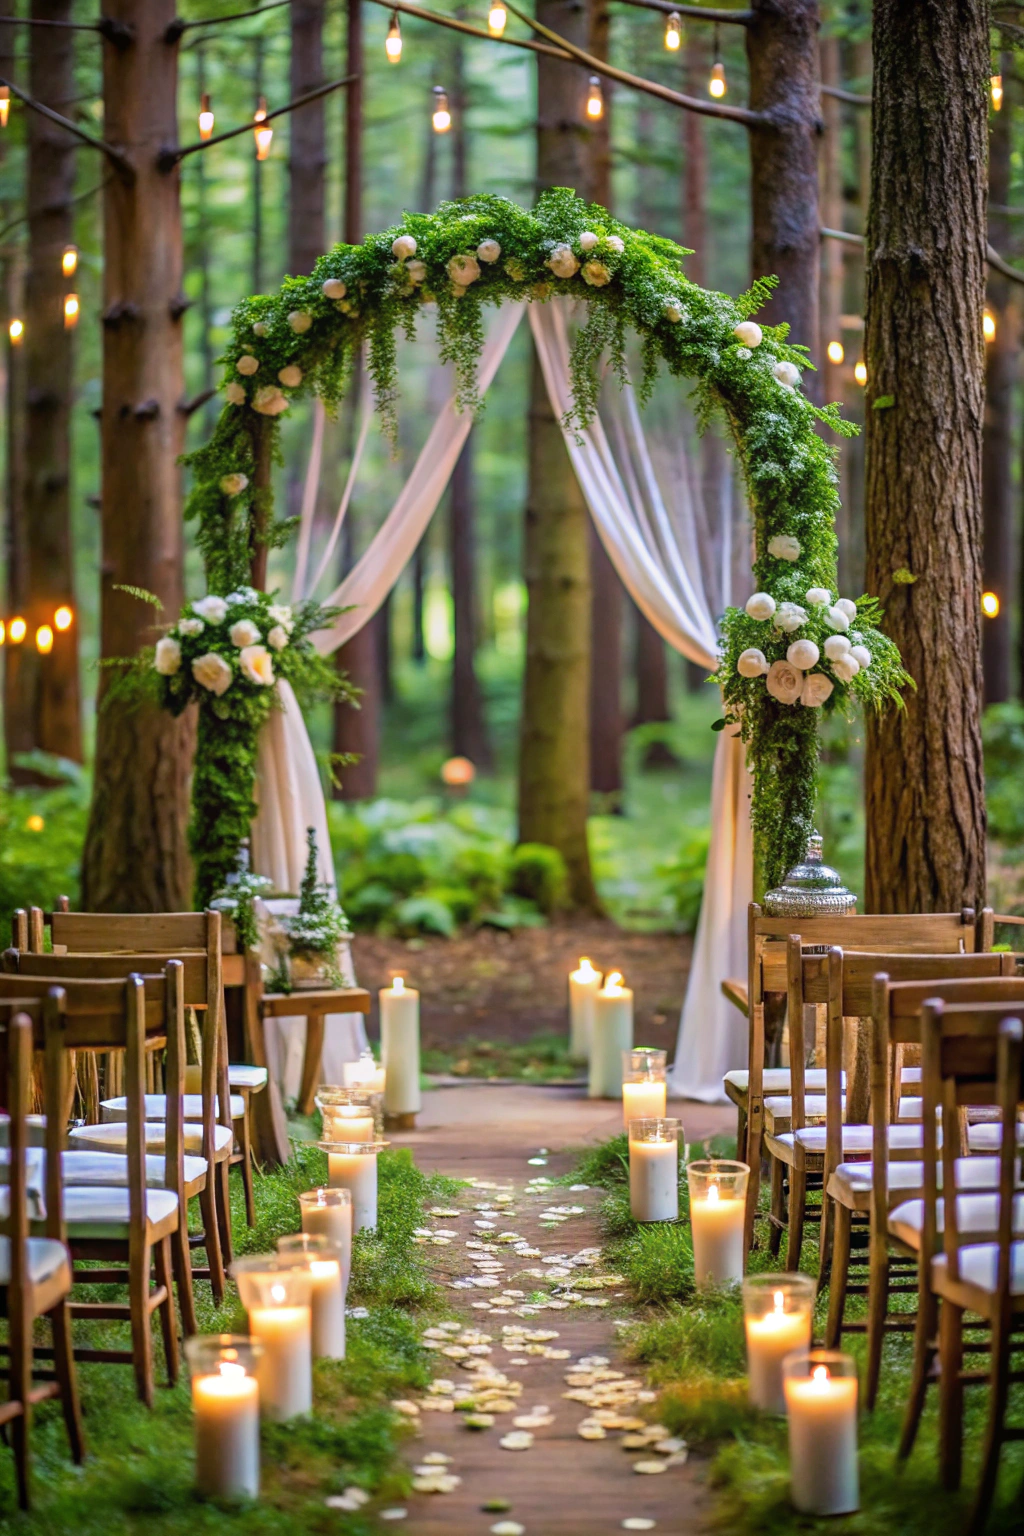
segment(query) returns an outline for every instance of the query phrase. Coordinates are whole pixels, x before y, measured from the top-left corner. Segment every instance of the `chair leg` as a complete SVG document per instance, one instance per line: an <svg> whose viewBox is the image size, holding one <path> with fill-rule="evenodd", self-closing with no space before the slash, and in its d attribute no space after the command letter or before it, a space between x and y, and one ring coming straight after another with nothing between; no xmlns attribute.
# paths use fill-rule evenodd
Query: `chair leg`
<svg viewBox="0 0 1024 1536"><path fill-rule="evenodd" d="M822 1210L819 1231L819 1267L817 1283L817 1294L820 1295L828 1282L832 1270L833 1248L837 1204L823 1188L822 1197Z"/></svg>
<svg viewBox="0 0 1024 1536"><path fill-rule="evenodd" d="M182 1323L182 1331L185 1338L193 1337L198 1331L196 1318L190 1248L188 1238L188 1201L184 1200L179 1213L179 1224L171 1240L171 1246L174 1274Z"/></svg>
<svg viewBox="0 0 1024 1536"><path fill-rule="evenodd" d="M55 1373L60 1386L61 1402L72 1458L77 1465L84 1460L85 1446L73 1350L69 1307L65 1298L49 1314L53 1340Z"/></svg>
<svg viewBox="0 0 1024 1536"><path fill-rule="evenodd" d="M214 1303L219 1307L223 1302L225 1283L225 1275L219 1235L219 1220L217 1206L217 1169L209 1169L206 1184L199 1197L204 1229L204 1242Z"/></svg>
<svg viewBox="0 0 1024 1536"><path fill-rule="evenodd" d="M1001 1447L1004 1439L1003 1426L1006 1411L1010 1376L1010 1353L1011 1341L1006 1326L998 1321L993 1325L991 1341L991 1367L989 1411L982 1454L982 1470L967 1536L981 1536L987 1521L996 1487Z"/></svg>
<svg viewBox="0 0 1024 1536"><path fill-rule="evenodd" d="M836 1203L835 1227L828 1314L826 1326L825 1345L826 1349L837 1349L842 1335L848 1279L851 1243L851 1212L846 1206Z"/></svg>
<svg viewBox="0 0 1024 1536"><path fill-rule="evenodd" d="M770 1161L770 1170L771 1216L769 1236L770 1253L777 1257L781 1245L782 1225L786 1220L784 1183L786 1172L785 1166L780 1159L772 1157Z"/></svg>
<svg viewBox="0 0 1024 1536"><path fill-rule="evenodd" d="M247 1224L251 1229L255 1224L255 1213L252 1148L249 1094L243 1095L244 1110L239 1137L242 1158L240 1166L243 1183Z"/></svg>
<svg viewBox="0 0 1024 1536"><path fill-rule="evenodd" d="M747 1135L748 1123L746 1107L740 1104L737 1108L737 1159L741 1161L747 1161Z"/></svg>
<svg viewBox="0 0 1024 1536"><path fill-rule="evenodd" d="M963 1385L962 1376L963 1340L963 1311L945 1299L941 1302L939 1322L940 1393L939 1416L939 1455L942 1486L952 1492L960 1487L962 1466Z"/></svg>
<svg viewBox="0 0 1024 1536"><path fill-rule="evenodd" d="M128 1281L133 1363L137 1393L141 1401L148 1407L153 1406L153 1356L149 1304L151 1253L150 1243L140 1238L131 1248L129 1260L129 1276Z"/></svg>
<svg viewBox="0 0 1024 1536"><path fill-rule="evenodd" d="M222 1258L226 1263L230 1263L233 1256L230 1210L229 1163L226 1159L215 1166L217 1220Z"/></svg>
<svg viewBox="0 0 1024 1536"><path fill-rule="evenodd" d="M788 1240L787 1244L786 1265L787 1271L793 1272L799 1269L802 1246L806 1197L806 1169L802 1167L791 1167L789 1173Z"/></svg>
<svg viewBox="0 0 1024 1536"><path fill-rule="evenodd" d="M158 1306L163 1340L168 1385L173 1386L177 1380L179 1364L177 1326L174 1299L170 1238L166 1236L155 1245L153 1252L157 1284L166 1288L166 1296Z"/></svg>
<svg viewBox="0 0 1024 1536"><path fill-rule="evenodd" d="M746 1141L747 1145L747 1156L745 1160L749 1167L746 1202L744 1234L745 1252L753 1247L755 1218L758 1210L761 1173L762 1135L760 1124L748 1122Z"/></svg>
<svg viewBox="0 0 1024 1536"><path fill-rule="evenodd" d="M26 1510L30 1507L30 1456L32 1349L32 1322L25 1312L23 1302L20 1298L12 1309L9 1336L9 1398L21 1403L21 1412L10 1422L11 1440L15 1463L19 1507ZM8 1300L11 1301L11 1288L8 1288Z"/></svg>
<svg viewBox="0 0 1024 1536"><path fill-rule="evenodd" d="M898 1454L901 1460L908 1458L913 1449L925 1403L929 1376L935 1355L935 1334L937 1323L937 1301L927 1282L927 1269L925 1278L919 1287L911 1381Z"/></svg>
<svg viewBox="0 0 1024 1536"><path fill-rule="evenodd" d="M877 1397L885 1332L884 1326L888 1312L889 1296L889 1260L888 1247L885 1234L877 1234L872 1231L869 1265L867 1333L867 1364L865 1400L869 1412L873 1410Z"/></svg>

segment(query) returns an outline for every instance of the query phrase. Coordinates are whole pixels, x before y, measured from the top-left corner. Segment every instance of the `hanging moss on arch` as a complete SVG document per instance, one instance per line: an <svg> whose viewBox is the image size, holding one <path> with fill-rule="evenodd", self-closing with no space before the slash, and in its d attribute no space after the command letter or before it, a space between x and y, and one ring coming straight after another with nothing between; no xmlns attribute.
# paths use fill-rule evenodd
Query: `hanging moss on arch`
<svg viewBox="0 0 1024 1536"><path fill-rule="evenodd" d="M850 436L836 406L815 407L798 387L807 352L786 342L787 326L760 328L751 320L775 282L764 278L738 299L703 289L685 277L684 250L669 241L625 226L564 188L544 194L532 212L493 195L443 203L433 215L408 214L400 225L323 255L309 278L287 278L278 295L249 297L236 307L226 353L225 404L210 442L189 457L194 478L185 516L195 521L210 592L225 594L247 583L261 547L283 543L292 525L274 518L268 479L282 415L294 400L311 394L336 407L364 346L378 410L393 438L399 401L397 335L413 335L422 310L435 314L441 359L454 364L460 408L477 409L477 367L484 340L484 306L563 295L586 302L586 314L572 341L573 421L583 427L595 416L604 357L624 381L627 336L636 333L642 358L641 399L649 392L660 366L691 381L701 420L722 411L731 430L753 511L760 604L725 613L719 673L729 722L738 723L748 747L755 784L753 813L766 879L772 884L802 854L814 812L818 711L897 702L906 678L894 646L876 629L880 611L870 598L838 606L835 518L839 505L834 451L819 436L818 423Z"/></svg>

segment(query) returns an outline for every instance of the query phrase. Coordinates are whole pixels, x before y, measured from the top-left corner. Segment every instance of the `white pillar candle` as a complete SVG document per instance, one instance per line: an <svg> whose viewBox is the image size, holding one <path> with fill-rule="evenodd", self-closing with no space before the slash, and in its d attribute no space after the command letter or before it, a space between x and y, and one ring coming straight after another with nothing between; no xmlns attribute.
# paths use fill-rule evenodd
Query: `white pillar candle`
<svg viewBox="0 0 1024 1536"><path fill-rule="evenodd" d="M621 974L616 972L608 976L604 985L595 993L590 1058L589 1097L621 1097L623 1076L622 1052L631 1048L633 1036L633 992L623 986Z"/></svg>
<svg viewBox="0 0 1024 1536"><path fill-rule="evenodd" d="M791 1374L788 1365L784 1387L788 1421L792 1502L797 1510L815 1515L833 1515L853 1512L859 1508L859 1487L857 1453L857 1412L858 1384L856 1374L837 1374L823 1361L817 1364L813 1353L803 1361L811 1360L809 1374Z"/></svg>
<svg viewBox="0 0 1024 1536"><path fill-rule="evenodd" d="M811 1346L813 1293L812 1283L807 1282L806 1295L788 1296L786 1287L774 1291L772 1307L756 1316L746 1309L745 1324L749 1385L749 1399L752 1405L770 1413L785 1413L786 1407L782 1367L785 1356L795 1351L807 1352ZM773 1276L757 1276L757 1280L770 1284Z"/></svg>
<svg viewBox="0 0 1024 1536"><path fill-rule="evenodd" d="M637 1222L673 1221L678 1218L678 1144L674 1133L663 1139L637 1139L631 1131L629 1142L629 1177L631 1214Z"/></svg>
<svg viewBox="0 0 1024 1536"><path fill-rule="evenodd" d="M744 1254L743 1233L745 1204L743 1200L720 1195L718 1187L712 1184L706 1196L691 1199L691 1224L694 1255L695 1281L697 1285L733 1283L742 1279Z"/></svg>
<svg viewBox="0 0 1024 1536"><path fill-rule="evenodd" d="M421 1107L420 1072L419 991L405 987L403 978L395 977L391 988L382 988L379 992L382 1061L385 1073L384 1104L386 1114L395 1116L418 1113Z"/></svg>
<svg viewBox="0 0 1024 1536"><path fill-rule="evenodd" d="M325 1138L339 1142L375 1141L376 1135L372 1110L369 1106L349 1104L325 1104L323 1112Z"/></svg>
<svg viewBox="0 0 1024 1536"><path fill-rule="evenodd" d="M582 957L578 969L569 975L569 1005L570 1027L569 1053L572 1060L589 1062L590 1056L595 996L601 984L601 973L594 969L589 958Z"/></svg>
<svg viewBox="0 0 1024 1536"><path fill-rule="evenodd" d="M370 1050L364 1050L356 1061L344 1062L343 1067L343 1082L345 1087L362 1087L373 1093L383 1093L385 1086L385 1070L375 1060Z"/></svg>
<svg viewBox="0 0 1024 1536"><path fill-rule="evenodd" d="M199 1492L206 1496L225 1499L256 1498L259 1492L259 1389L257 1380L239 1363L220 1361L214 1371L192 1377L192 1400L195 1420L196 1484Z"/></svg>
<svg viewBox="0 0 1024 1536"><path fill-rule="evenodd" d="M331 1188L349 1190L352 1203L352 1233L365 1228L375 1228L377 1224L377 1151L360 1151L355 1143L346 1148L343 1144L335 1149L328 1148L328 1180ZM364 1143L359 1145L376 1147L377 1143Z"/></svg>
<svg viewBox="0 0 1024 1536"><path fill-rule="evenodd" d="M310 1271L312 1280L311 1305L312 1354L314 1358L344 1359L346 1348L345 1319L345 1296L340 1258L332 1256L310 1258Z"/></svg>
<svg viewBox="0 0 1024 1536"><path fill-rule="evenodd" d="M302 1193L299 1197L302 1229L307 1234L324 1237L330 1247L338 1253L341 1262L343 1291L347 1292L351 1263L352 1218L352 1202L347 1190L333 1189L319 1189Z"/></svg>
<svg viewBox="0 0 1024 1536"><path fill-rule="evenodd" d="M665 1080L645 1079L641 1081L624 1081L622 1085L624 1124L627 1129L631 1120L645 1118L665 1118L667 1103L667 1088Z"/></svg>
<svg viewBox="0 0 1024 1536"><path fill-rule="evenodd" d="M306 1304L255 1306L249 1310L250 1331L262 1349L256 1369L260 1392L260 1406L263 1417L282 1422L312 1410L311 1337L311 1307Z"/></svg>

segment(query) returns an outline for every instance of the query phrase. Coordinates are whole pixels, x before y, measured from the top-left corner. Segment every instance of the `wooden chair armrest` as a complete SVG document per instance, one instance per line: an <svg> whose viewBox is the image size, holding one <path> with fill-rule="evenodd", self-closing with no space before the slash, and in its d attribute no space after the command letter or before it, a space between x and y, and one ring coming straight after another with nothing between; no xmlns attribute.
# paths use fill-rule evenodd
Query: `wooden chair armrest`
<svg viewBox="0 0 1024 1536"><path fill-rule="evenodd" d="M744 1016L749 1016L748 997L748 987L746 982L736 979L726 979L721 982L720 987L723 996L737 1007Z"/></svg>
<svg viewBox="0 0 1024 1536"><path fill-rule="evenodd" d="M263 993L261 1005L264 1017L281 1017L317 1014L357 1012L369 1015L371 1004L370 992L364 988L338 988L321 990L298 990L291 993Z"/></svg>

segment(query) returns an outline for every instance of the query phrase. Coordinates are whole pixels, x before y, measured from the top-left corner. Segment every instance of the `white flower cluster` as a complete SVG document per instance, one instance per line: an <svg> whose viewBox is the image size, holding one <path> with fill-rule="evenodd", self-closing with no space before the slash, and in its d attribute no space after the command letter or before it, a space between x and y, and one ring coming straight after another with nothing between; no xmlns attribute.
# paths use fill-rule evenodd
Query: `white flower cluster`
<svg viewBox="0 0 1024 1536"><path fill-rule="evenodd" d="M805 606L791 601L777 602L768 592L754 592L745 605L746 614L757 622L771 622L777 635L793 634L809 622L814 609L819 635L822 627L830 631L821 647L809 637L795 638L788 646L785 658L769 663L762 649L755 647L746 648L737 659L737 673L748 678L765 676L768 693L782 703L819 707L832 695L835 680L847 685L872 663L871 653L860 641L860 635L849 628L857 613L855 602L842 597L834 602L830 590L814 586L805 593ZM822 659L822 650L833 676L813 670Z"/></svg>
<svg viewBox="0 0 1024 1536"><path fill-rule="evenodd" d="M180 620L173 630L156 643L154 668L161 676L172 677L181 670L184 660L182 641L193 641L210 630L209 640L214 647L190 658L191 675L200 687L220 698L231 685L237 672L256 687L271 687L275 680L272 652L282 652L289 644L295 621L290 606L271 604L263 609L260 594L247 586L223 597L212 593L192 603L188 614ZM231 610L241 606L256 606L266 630L265 638L259 623L253 617L232 617ZM225 494L237 494L245 485L229 491L222 483ZM245 476L228 476L228 480L245 480Z"/></svg>
<svg viewBox="0 0 1024 1536"><path fill-rule="evenodd" d="M764 339L761 327L754 321L743 321L734 327L733 333L740 345L736 348L736 356L742 361L748 361L752 355L752 349L756 349ZM794 363L787 360L780 360L773 365L772 372L775 379L787 389L795 389L801 380L800 368ZM799 545L795 554L779 554L779 558L796 559L799 552Z"/></svg>
<svg viewBox="0 0 1024 1536"><path fill-rule="evenodd" d="M570 279L579 273L586 284L592 287L604 287L612 281L613 273L605 261L588 254L603 246L607 251L617 255L622 254L625 248L624 241L617 235L601 236L591 231L582 231L578 238L579 249L589 257L581 264L570 243L560 242L554 246L546 264L556 277L565 280Z"/></svg>

